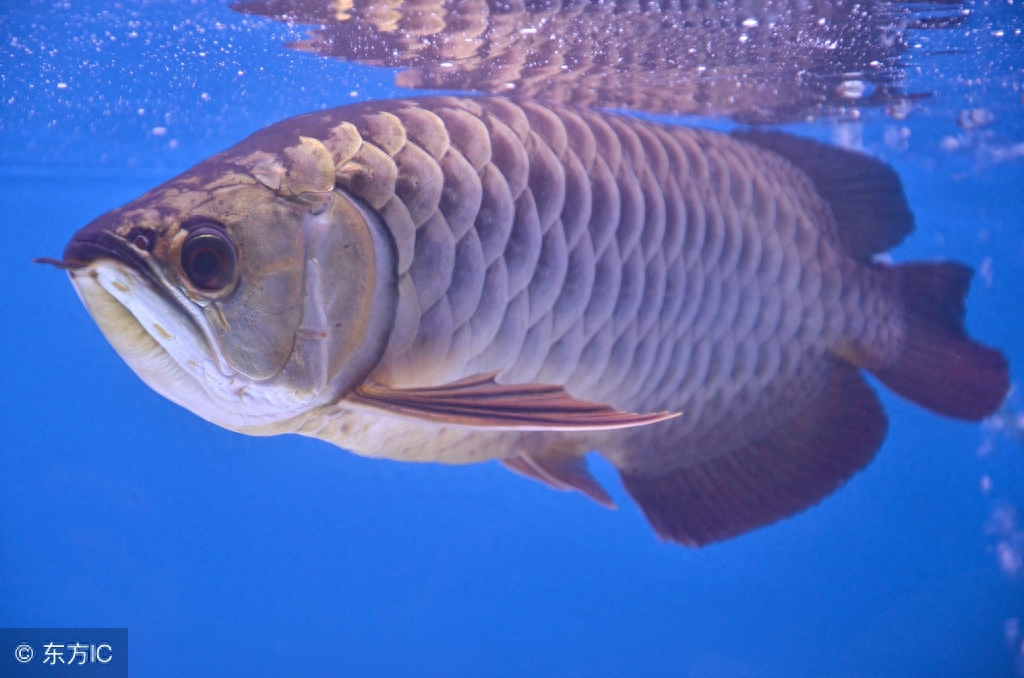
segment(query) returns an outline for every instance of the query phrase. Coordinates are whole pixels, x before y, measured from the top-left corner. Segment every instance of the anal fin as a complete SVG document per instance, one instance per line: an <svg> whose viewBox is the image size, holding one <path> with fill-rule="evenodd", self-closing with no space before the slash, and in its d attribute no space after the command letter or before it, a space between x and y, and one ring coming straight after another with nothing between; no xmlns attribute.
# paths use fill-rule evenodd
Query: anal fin
<svg viewBox="0 0 1024 678"><path fill-rule="evenodd" d="M608 430L647 425L677 416L666 412L639 414L623 412L606 405L577 399L560 386L533 383L519 384L498 384L495 373L477 375L441 386L406 388L395 388L373 383L363 384L345 397L345 401L350 406L375 410L391 416L446 425L499 430L536 430L581 431Z"/></svg>
<svg viewBox="0 0 1024 678"><path fill-rule="evenodd" d="M625 487L644 512L660 538L698 547L726 539L789 516L822 500L870 462L886 436L887 420L879 400L857 369L845 362L833 361L824 392L777 429L758 439L706 461L655 475L644 474L643 469L619 469Z"/></svg>
<svg viewBox="0 0 1024 678"><path fill-rule="evenodd" d="M578 491L597 503L610 509L615 509L616 505L604 489L589 473L584 456L554 459L522 453L514 457L501 460L502 464L511 471L541 482L554 489L562 491Z"/></svg>

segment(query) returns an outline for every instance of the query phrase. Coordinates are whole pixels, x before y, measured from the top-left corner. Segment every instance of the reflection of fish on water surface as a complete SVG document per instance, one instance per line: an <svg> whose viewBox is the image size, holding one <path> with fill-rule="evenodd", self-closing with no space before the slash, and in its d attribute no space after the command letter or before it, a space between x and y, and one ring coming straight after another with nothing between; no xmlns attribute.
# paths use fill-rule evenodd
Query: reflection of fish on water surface
<svg viewBox="0 0 1024 678"><path fill-rule="evenodd" d="M396 84L417 89L467 90L610 108L627 108L649 112L727 116L746 122L767 123L824 116L865 106L894 105L921 94L904 92L902 59L917 30L949 27L963 21L960 3L945 1L926 5L887 0L741 0L640 2L636 0L397 0L384 3L368 0L247 0L230 5L236 11L291 22L319 25L307 39L288 44L295 49L367 64L401 68Z"/></svg>
<svg viewBox="0 0 1024 678"><path fill-rule="evenodd" d="M587 110L506 99L427 98L362 104L305 115L273 125L82 229L66 248L64 263L84 302L114 347L151 387L214 423L258 436L290 432L322 438L359 454L405 460L462 463L494 459L560 489L578 489L603 504L611 501L587 472L582 456L595 448L618 468L625 485L662 537L688 544L705 544L777 520L820 500L870 461L886 434L886 415L859 370L866 369L895 391L943 415L977 420L997 409L1008 387L1003 355L969 340L961 324L971 271L955 262L886 265L872 260L910 232L913 221L895 173L877 160L781 134L749 131L730 135L661 125Z"/></svg>

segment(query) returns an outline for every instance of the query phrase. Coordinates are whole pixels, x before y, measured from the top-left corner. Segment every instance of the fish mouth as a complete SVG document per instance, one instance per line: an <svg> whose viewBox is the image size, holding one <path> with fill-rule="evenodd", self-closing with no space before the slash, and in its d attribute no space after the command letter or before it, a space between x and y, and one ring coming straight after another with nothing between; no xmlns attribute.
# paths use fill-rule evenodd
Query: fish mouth
<svg viewBox="0 0 1024 678"><path fill-rule="evenodd" d="M212 400L195 373L204 374L216 369L217 362L202 332L198 331L188 314L179 309L164 292L136 269L112 258L100 258L67 271L77 293L103 334L119 355L146 384L165 397L209 420L218 419L212 408L196 405Z"/></svg>
<svg viewBox="0 0 1024 678"><path fill-rule="evenodd" d="M150 273L152 266L142 251L129 245L125 240L96 222L95 222L78 231L66 247L64 253L63 261L57 262L58 266L73 270L87 267L94 262L105 259L112 259L134 268L143 273Z"/></svg>
<svg viewBox="0 0 1024 678"><path fill-rule="evenodd" d="M251 380L231 369L219 351L211 329L201 307L173 284L148 253L133 247L113 234L93 231L88 227L78 233L67 247L62 261L44 260L66 270L77 293L106 338L125 362L153 390L210 422L235 430L242 430L267 423L264 418L241 405Z"/></svg>
<svg viewBox="0 0 1024 678"><path fill-rule="evenodd" d="M215 343L201 309L170 281L148 252L132 246L122 238L94 223L79 231L66 247L62 261L43 261L65 269L83 301L107 335L100 318L116 320L114 325L122 329L127 319L119 317L127 313L153 341L169 353L180 359L183 347L194 359L199 356L206 361L217 362Z"/></svg>
<svg viewBox="0 0 1024 678"><path fill-rule="evenodd" d="M118 236L103 228L96 228L93 223L78 232L67 245L62 260L48 257L37 257L31 262L49 265L70 272L88 268L93 262L104 259L112 259L123 263L145 273L150 272L151 265L142 254ZM158 281L151 275L154 283Z"/></svg>

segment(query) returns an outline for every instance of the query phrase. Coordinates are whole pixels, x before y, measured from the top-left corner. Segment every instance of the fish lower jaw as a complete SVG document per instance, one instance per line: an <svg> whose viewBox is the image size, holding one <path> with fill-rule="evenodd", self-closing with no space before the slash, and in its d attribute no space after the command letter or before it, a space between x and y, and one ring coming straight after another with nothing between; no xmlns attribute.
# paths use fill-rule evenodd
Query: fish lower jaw
<svg viewBox="0 0 1024 678"><path fill-rule="evenodd" d="M277 388L255 382L244 375L225 370L201 334L190 326L190 321L144 279L119 262L98 261L86 268L69 272L72 283L83 303L106 338L129 367L151 388L166 398L210 422L228 429L260 435L271 435L310 408L309 398L303 393L289 393Z"/></svg>

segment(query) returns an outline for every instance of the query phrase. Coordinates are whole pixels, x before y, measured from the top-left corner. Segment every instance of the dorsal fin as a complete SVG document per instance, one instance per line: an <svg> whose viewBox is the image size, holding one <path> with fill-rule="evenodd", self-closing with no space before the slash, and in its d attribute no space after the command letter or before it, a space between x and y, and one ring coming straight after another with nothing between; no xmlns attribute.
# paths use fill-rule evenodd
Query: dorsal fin
<svg viewBox="0 0 1024 678"><path fill-rule="evenodd" d="M827 385L813 403L763 437L699 463L666 472L650 474L641 469L619 468L624 486L643 511L660 537L693 547L732 537L785 518L822 500L870 462L886 436L887 420L878 398L854 366L836 360L830 366Z"/></svg>
<svg viewBox="0 0 1024 678"><path fill-rule="evenodd" d="M889 165L873 157L808 139L771 131L747 130L734 132L731 136L774 152L785 158L808 175L820 196L831 204L839 226L839 236L847 254L862 261L869 261L873 255L889 250L900 243L914 229L914 218L906 199L899 176Z"/></svg>

